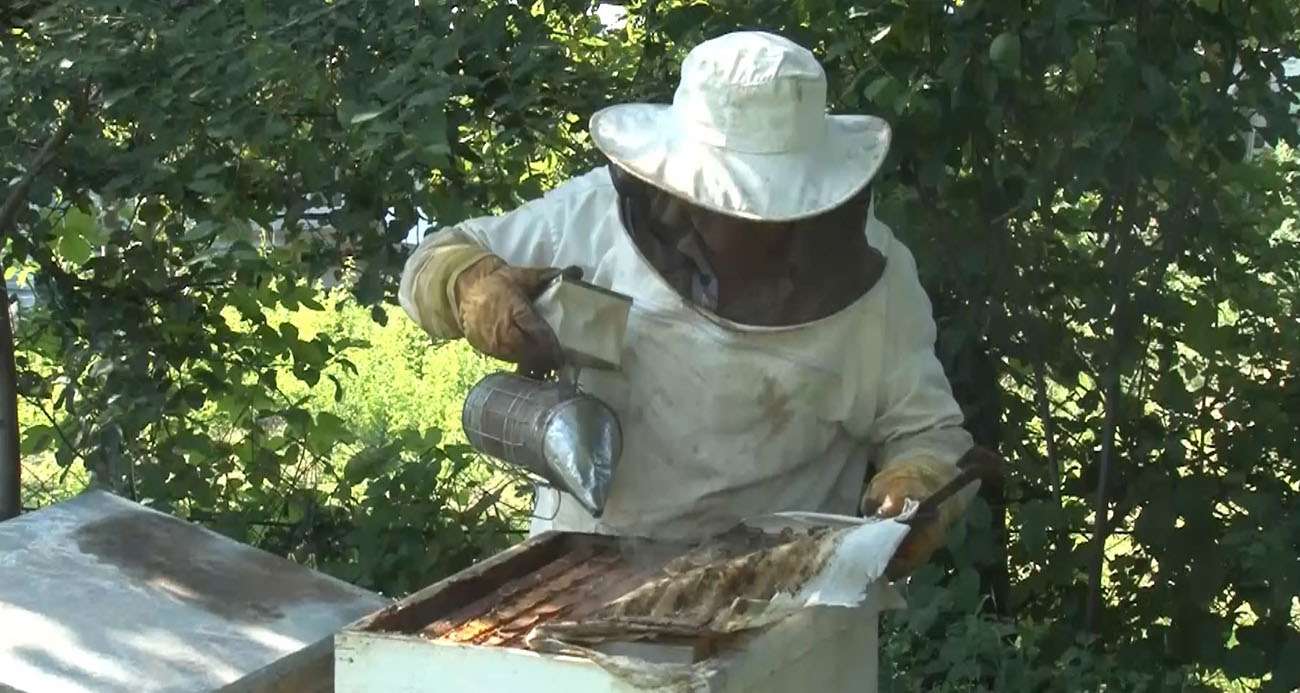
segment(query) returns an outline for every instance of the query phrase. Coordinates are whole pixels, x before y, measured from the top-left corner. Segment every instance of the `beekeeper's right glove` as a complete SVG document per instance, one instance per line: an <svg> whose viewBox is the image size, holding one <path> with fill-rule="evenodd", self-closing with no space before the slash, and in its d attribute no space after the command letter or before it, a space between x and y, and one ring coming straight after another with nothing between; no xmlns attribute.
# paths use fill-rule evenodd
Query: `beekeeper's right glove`
<svg viewBox="0 0 1300 693"><path fill-rule="evenodd" d="M898 460L872 478L860 502L862 514L889 518L901 512L907 499L920 501L937 491L959 473L955 465L923 456L913 458ZM944 542L948 528L964 510L965 498L956 496L941 504L936 517L913 526L889 564L886 573L891 581L905 577L927 561Z"/></svg>
<svg viewBox="0 0 1300 693"><path fill-rule="evenodd" d="M549 282L562 274L581 274L577 269L512 267L496 255L486 255L457 275L454 290L457 322L467 341L480 352L498 359L518 364L523 372L537 374L559 367L562 360L561 347L553 331L534 309L533 303Z"/></svg>

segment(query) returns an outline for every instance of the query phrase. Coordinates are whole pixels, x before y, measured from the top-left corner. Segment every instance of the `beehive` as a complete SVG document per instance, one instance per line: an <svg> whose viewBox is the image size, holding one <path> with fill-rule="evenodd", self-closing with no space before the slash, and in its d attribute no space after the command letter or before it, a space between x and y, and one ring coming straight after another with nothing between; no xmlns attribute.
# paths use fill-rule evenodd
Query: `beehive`
<svg viewBox="0 0 1300 693"><path fill-rule="evenodd" d="M597 535L551 532L533 538L478 565L431 586L341 631L335 638L336 691L351 693L528 691L532 692L645 691L626 676L588 657L538 653L529 649L525 639L535 626L556 620L581 621L615 598L661 574L666 565L690 551L692 546ZM653 680L660 690L762 691L875 691L878 612L885 599L868 599L861 608L809 608L766 628L725 638L685 637L648 643L614 638L594 650L665 674ZM683 671L690 671L690 687L680 679Z"/></svg>

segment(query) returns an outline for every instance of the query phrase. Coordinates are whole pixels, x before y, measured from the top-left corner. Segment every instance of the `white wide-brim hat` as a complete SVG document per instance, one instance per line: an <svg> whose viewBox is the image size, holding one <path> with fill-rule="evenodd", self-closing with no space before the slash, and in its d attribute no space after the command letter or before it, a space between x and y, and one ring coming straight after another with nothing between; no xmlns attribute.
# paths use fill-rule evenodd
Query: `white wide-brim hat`
<svg viewBox="0 0 1300 693"><path fill-rule="evenodd" d="M671 105L639 103L614 105L596 113L589 124L593 142L612 162L647 182L707 209L750 220L787 221L809 217L831 210L852 198L874 178L888 151L892 132L885 120L872 116L826 114L826 74L811 52L782 37L762 32L735 32L701 43L688 53L681 67L681 78Z"/></svg>

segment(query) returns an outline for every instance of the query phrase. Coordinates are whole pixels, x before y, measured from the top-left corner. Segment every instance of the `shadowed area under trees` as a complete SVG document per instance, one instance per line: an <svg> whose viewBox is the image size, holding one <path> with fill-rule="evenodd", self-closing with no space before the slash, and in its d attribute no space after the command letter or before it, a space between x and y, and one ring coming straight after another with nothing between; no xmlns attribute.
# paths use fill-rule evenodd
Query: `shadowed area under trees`
<svg viewBox="0 0 1300 693"><path fill-rule="evenodd" d="M21 454L23 504L36 507L93 483L387 594L403 594L510 544L526 524L528 487L467 450L459 430L459 397L491 364L459 345L432 345L395 307L396 283L411 228L509 208L599 161L584 133L589 113L613 101L670 100L681 53L702 39L744 27L776 31L812 49L826 65L834 111L876 113L892 122L896 144L877 187L880 215L914 250L940 326L939 351L977 439L1006 455L1011 473L952 535L947 551L909 586L910 608L885 620L883 690L1294 690L1300 682L1300 488L1300 386L1294 366L1300 251L1297 105L1300 7L1294 0L847 2L832 0L641 1L622 3L626 20L606 24L587 2L86 1L5 3L0 21L0 229L14 335L0 328L0 463Z"/></svg>

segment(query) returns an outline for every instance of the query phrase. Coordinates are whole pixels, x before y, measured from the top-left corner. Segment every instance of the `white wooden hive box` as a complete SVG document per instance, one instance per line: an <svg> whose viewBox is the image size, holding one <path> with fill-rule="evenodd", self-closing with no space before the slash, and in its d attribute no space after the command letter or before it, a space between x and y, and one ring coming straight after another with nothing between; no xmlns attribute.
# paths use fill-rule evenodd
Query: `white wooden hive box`
<svg viewBox="0 0 1300 693"><path fill-rule="evenodd" d="M542 654L528 649L523 640L535 625L546 620L579 617L638 584L687 548L598 535L551 532L535 537L346 627L335 636L335 691L339 693L483 693L498 691L540 693L623 692L644 691L587 658ZM759 693L768 691L873 692L877 687L878 611L873 605L856 608L812 608L717 648L694 644L668 648L627 643L603 651L649 662L692 663L692 669L704 672L705 690Z"/></svg>

